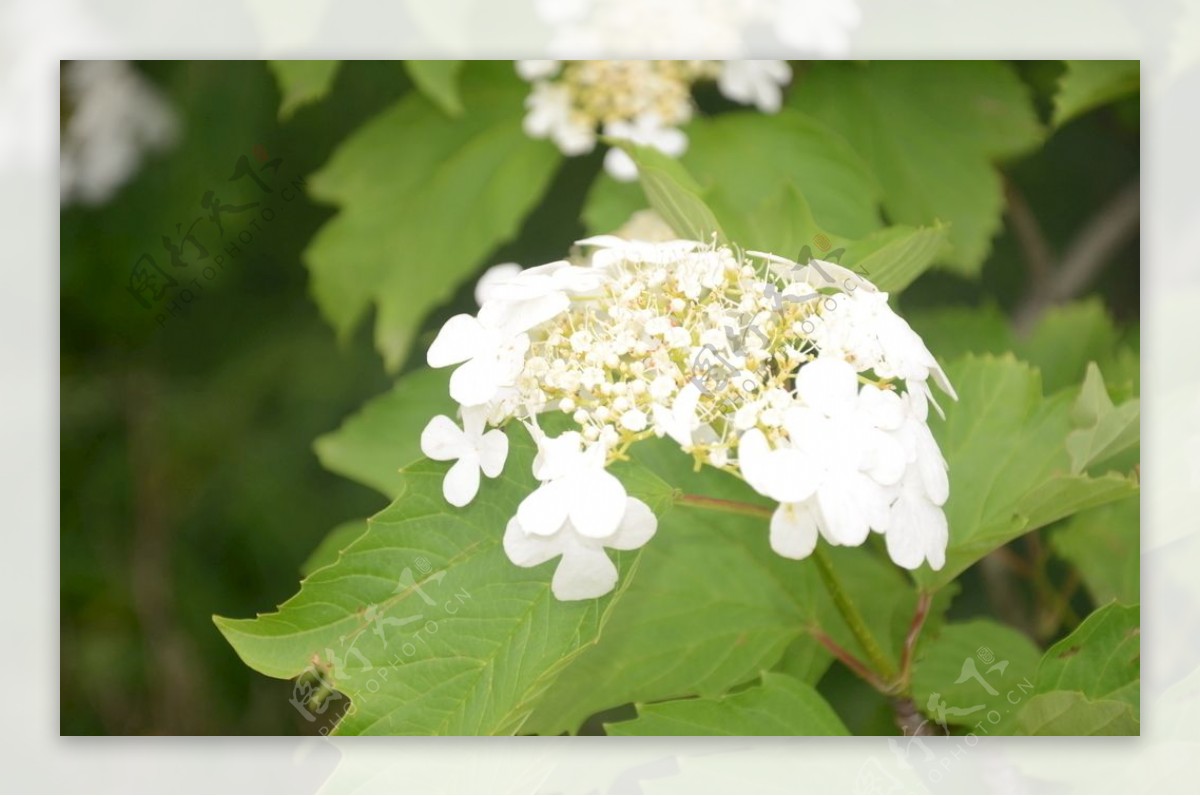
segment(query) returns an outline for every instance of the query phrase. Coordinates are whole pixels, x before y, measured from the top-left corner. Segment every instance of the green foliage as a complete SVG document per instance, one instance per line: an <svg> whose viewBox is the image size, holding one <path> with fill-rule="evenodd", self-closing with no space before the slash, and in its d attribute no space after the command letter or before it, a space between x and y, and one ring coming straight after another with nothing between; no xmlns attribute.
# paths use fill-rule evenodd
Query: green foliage
<svg viewBox="0 0 1200 796"><path fill-rule="evenodd" d="M688 239L708 242L715 238L725 242L725 236L713 213L700 197L700 188L677 162L654 149L623 141L613 142L628 154L639 168L639 180L648 203L678 235Z"/></svg>
<svg viewBox="0 0 1200 796"><path fill-rule="evenodd" d="M843 136L868 163L883 190L883 205L892 221L923 226L939 221L949 224L951 247L941 259L960 274L977 275L1000 225L1003 200L1000 180L991 163L1027 152L1039 143L1042 133L1025 87L1006 64L978 61L949 65L933 61L856 63L815 62L798 76L788 104L814 117Z"/></svg>
<svg viewBox="0 0 1200 796"><path fill-rule="evenodd" d="M1075 567L1096 604L1104 604L1114 600L1126 604L1137 604L1140 596L1140 496L1136 494L1110 504L1075 514L1055 530L1050 540L1056 553Z"/></svg>
<svg viewBox="0 0 1200 796"><path fill-rule="evenodd" d="M377 490L389 498L398 497L404 485L403 468L423 458L420 449L420 433L430 419L439 414L454 416L457 407L448 395L449 371L421 368L398 382L391 391L370 401L356 414L346 420L338 430L319 437L313 446L322 464L330 470Z"/></svg>
<svg viewBox="0 0 1200 796"><path fill-rule="evenodd" d="M316 199L338 206L340 212L319 231L304 256L312 275L312 292L322 311L344 340L370 306L376 304L375 339L389 369L397 369L408 354L417 327L428 312L451 297L457 283L484 265L484 257L515 234L522 219L541 195L561 158L548 142L530 140L521 130L522 100L527 87L503 64L472 64L463 70L461 92L466 113L454 120L435 109L422 95L410 94L351 135L310 182L310 191Z"/></svg>
<svg viewBox="0 0 1200 796"><path fill-rule="evenodd" d="M623 736L688 735L849 735L848 730L829 705L811 686L785 675L765 673L761 684L723 697L674 701L650 705L638 705L638 719L606 726L609 735Z"/></svg>
<svg viewBox="0 0 1200 796"><path fill-rule="evenodd" d="M1140 696L1140 624L1138 607L1110 603L1089 616L1074 632L1047 650L1038 668L1034 697L1022 707L1016 718L1019 732L1031 735L1121 735L1138 733Z"/></svg>
<svg viewBox="0 0 1200 796"><path fill-rule="evenodd" d="M981 619L945 625L939 633L923 644L913 670L913 698L932 722L944 725L973 725L994 711L1006 716L1032 689L1042 653L1031 640L1020 632L990 620Z"/></svg>
<svg viewBox="0 0 1200 796"><path fill-rule="evenodd" d="M1078 473L1103 469L1105 464L1137 444L1139 440L1140 402L1136 398L1128 400L1119 407L1114 406L1097 366L1092 362L1079 395L1071 411L1071 421L1074 429L1066 438L1065 445L1071 460L1072 472Z"/></svg>
<svg viewBox="0 0 1200 796"><path fill-rule="evenodd" d="M1059 126L1092 109L1137 92L1140 86L1140 63L1135 60L1068 60L1060 82L1054 105L1054 124Z"/></svg>
<svg viewBox="0 0 1200 796"><path fill-rule="evenodd" d="M710 119L698 119L688 127L689 147L679 162L689 175L692 188L709 204L720 208L718 218L729 227L730 238L747 248L769 250L791 258L798 252L773 245L772 239L758 237L755 233L774 234L774 224L763 223L748 231L747 227L775 202L787 186L799 191L811 205L821 225L841 235L861 237L880 227L878 210L879 188L865 162L839 138L811 118L787 109L773 118L754 113L732 113ZM583 214L591 232L610 232L625 222L632 213L644 205L637 191L602 175L593 187Z"/></svg>
<svg viewBox="0 0 1200 796"><path fill-rule="evenodd" d="M929 228L893 227L877 231L858 241L827 232L818 225L809 201L792 182L771 178L778 186L774 193L763 195L760 186L746 180L743 169L716 189L705 191L682 165L654 150L623 142L616 142L639 164L639 180L648 203L679 236L699 240L733 240L745 249L758 250L807 261L808 257L831 258L863 274L882 290L900 291L931 266L946 240L946 228L938 223ZM640 205L623 201L628 195L623 188L613 191L594 191L590 199L593 217L614 215L613 226L626 220ZM714 158L706 163L718 175L731 164ZM744 185L746 195L724 189L726 185ZM727 157L733 146L715 150ZM762 127L747 124L738 129L756 130ZM619 184L600 182L599 187Z"/></svg>
<svg viewBox="0 0 1200 796"><path fill-rule="evenodd" d="M456 117L462 114L464 109L458 85L458 79L463 67L463 62L455 60L406 60L404 64L410 77L418 90L434 103L448 116Z"/></svg>
<svg viewBox="0 0 1200 796"><path fill-rule="evenodd" d="M531 571L510 566L500 545L500 531L535 484L529 472L534 447L526 432L511 432L511 453L504 474L485 488L467 510L452 510L441 497L441 480L447 466L423 461L405 469L402 494L389 508L369 521L367 533L354 541L334 563L314 571L304 580L300 592L274 612L251 620L216 619L217 626L247 665L271 677L319 676L353 702L336 730L345 734L505 734L519 730L533 702L561 668L597 639L611 607L621 599L622 590L596 601L560 603L550 593L551 562ZM621 555L619 563L626 584L637 555Z"/></svg>
<svg viewBox="0 0 1200 796"><path fill-rule="evenodd" d="M289 60L287 61L269 61L268 65L278 81L282 97L278 117L285 122L302 106L319 101L329 92L341 63L335 60L317 60L305 61Z"/></svg>
<svg viewBox="0 0 1200 796"><path fill-rule="evenodd" d="M1134 479L1116 472L1093 478L1074 469L1065 445L1072 432L1071 409L1073 396L1066 392L1044 398L1037 372L1009 355L1000 357L969 355L949 365L947 372L959 395L959 400L945 405L946 421L930 423L949 465L952 492L945 508L951 534L946 566L936 573L924 568L917 573L918 581L930 587L945 585L981 557L1023 533L1048 524L1076 512L1133 494L1137 487Z"/></svg>
<svg viewBox="0 0 1200 796"><path fill-rule="evenodd" d="M301 568L301 575L306 577L316 570L336 562L341 552L349 547L351 543L366 533L368 525L366 520L352 520L339 525L332 530L305 561Z"/></svg>

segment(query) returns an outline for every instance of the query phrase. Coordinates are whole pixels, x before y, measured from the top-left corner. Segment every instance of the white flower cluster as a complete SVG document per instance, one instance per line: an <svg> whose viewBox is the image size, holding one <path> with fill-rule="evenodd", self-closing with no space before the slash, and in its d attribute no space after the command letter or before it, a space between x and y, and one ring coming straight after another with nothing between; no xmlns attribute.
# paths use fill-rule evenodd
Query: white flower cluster
<svg viewBox="0 0 1200 796"><path fill-rule="evenodd" d="M532 566L562 555L551 587L559 600L593 598L613 589L618 573L602 548L637 549L654 535L657 523L648 506L632 497L606 468L639 439L668 436L697 462L738 474L758 493L779 503L770 523L770 544L779 555L799 559L811 554L820 536L833 545L861 545L872 531L883 534L892 560L907 568L943 566L948 538L943 506L949 494L947 466L926 423L932 381L954 398L946 377L919 337L887 306L887 295L845 268L816 260L803 266L778 257L686 240L651 243L601 235L578 242L585 255L524 270L510 264L497 266L479 282L479 313L448 319L427 353L431 367L458 366L450 378L450 396L462 406L463 431L444 415L431 420L421 446L432 459L456 459L444 482L445 497L457 507L471 502L479 486L479 472L495 478L503 467L508 441L497 428L514 419L524 423L538 444L532 473L541 485L523 501L505 531L504 548L514 564ZM537 418L547 413L567 414L575 428L553 438L542 431Z"/></svg>
<svg viewBox="0 0 1200 796"><path fill-rule="evenodd" d="M60 181L60 201L64 206L76 201L91 205L103 204L135 175L146 154L166 150L178 139L180 123L175 112L159 91L127 61L75 61L64 64L62 76L64 93L72 110L62 129Z"/></svg>
<svg viewBox="0 0 1200 796"><path fill-rule="evenodd" d="M782 88L791 78L790 66L781 60L741 60L719 61L676 60L597 60L585 61L517 60L517 72L534 86L526 101L525 132L533 138L550 138L565 155L583 155L594 149L599 131L610 137L654 148L672 157L681 156L687 147L687 136L680 128L689 121L693 113L692 84L705 80L715 80L722 94L735 102L754 105L764 112L776 113L782 105ZM605 155L605 168L616 180L631 181L638 175L634 162L624 151L613 147Z"/></svg>

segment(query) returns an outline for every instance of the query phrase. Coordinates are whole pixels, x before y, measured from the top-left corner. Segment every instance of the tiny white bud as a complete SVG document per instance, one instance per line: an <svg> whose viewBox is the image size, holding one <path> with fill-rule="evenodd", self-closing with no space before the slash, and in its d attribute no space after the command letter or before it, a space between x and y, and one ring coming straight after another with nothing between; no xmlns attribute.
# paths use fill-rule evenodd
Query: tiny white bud
<svg viewBox="0 0 1200 796"><path fill-rule="evenodd" d="M646 428L648 421L646 414L637 408L627 410L620 418L620 422L623 427L634 432L641 432Z"/></svg>

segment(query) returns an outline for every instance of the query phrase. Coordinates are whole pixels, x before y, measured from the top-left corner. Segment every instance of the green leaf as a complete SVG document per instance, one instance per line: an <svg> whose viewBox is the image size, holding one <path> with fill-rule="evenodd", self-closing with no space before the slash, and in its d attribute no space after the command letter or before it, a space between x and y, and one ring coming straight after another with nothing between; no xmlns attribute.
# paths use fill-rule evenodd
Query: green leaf
<svg viewBox="0 0 1200 796"><path fill-rule="evenodd" d="M843 236L862 237L879 228L880 189L866 164L840 137L806 115L787 109L774 116L739 111L709 118L698 118L688 125L689 147L679 162L693 178L699 195L710 205L731 240L746 248L774 251L791 258L798 250L782 247L756 233L772 233L780 223L792 224L787 216L767 222L761 216L778 214L787 187L804 196L820 226ZM592 233L612 232L646 203L630 186L602 175L589 193L583 214Z"/></svg>
<svg viewBox="0 0 1200 796"><path fill-rule="evenodd" d="M689 145L681 161L706 192L721 190L727 214L717 213L723 223L734 224L734 218L749 219L758 214L760 204L779 194L782 187L794 187L808 202L816 224L835 235L851 238L863 237L881 227L878 206L882 193L868 165L843 139L814 118L789 108L770 116L754 112L737 112L693 121L688 127ZM737 241L750 249L762 246L758 241ZM786 257L795 252L778 251Z"/></svg>
<svg viewBox="0 0 1200 796"><path fill-rule="evenodd" d="M274 75L280 87L281 99L279 117L281 121L286 121L302 106L318 101L326 95L331 88L341 62L336 60L293 60L279 61L268 61L268 66Z"/></svg>
<svg viewBox="0 0 1200 796"><path fill-rule="evenodd" d="M936 224L930 227L913 228L906 226L889 227L847 247L842 264L863 275L881 290L891 293L902 291L932 265L948 240L948 227Z"/></svg>
<svg viewBox="0 0 1200 796"><path fill-rule="evenodd" d="M771 670L788 675L805 683L815 686L833 663L833 656L810 635L805 633L789 645L778 662Z"/></svg>
<svg viewBox="0 0 1200 796"><path fill-rule="evenodd" d="M1136 712L1125 702L1110 700L1091 700L1078 692L1066 691L1053 691L1048 693L1035 695L1025 704L1017 715L1016 734L1048 736L1138 735L1140 731L1140 726Z"/></svg>
<svg viewBox="0 0 1200 796"><path fill-rule="evenodd" d="M410 94L351 135L309 183L313 197L340 207L337 215L320 229L306 252L314 298L341 338L346 339L372 304L377 306L375 341L389 369L396 369L407 355L415 330L428 312L451 297L459 283L477 270L491 251L515 235L525 214L541 196L561 158L549 142L530 140L521 129L522 99L528 87L505 65L470 63L463 71L461 91L466 114L452 121L419 94Z"/></svg>
<svg viewBox="0 0 1200 796"><path fill-rule="evenodd" d="M958 359L967 354L989 354L1000 355L1014 350L1016 343L1008 318L996 305L988 303L978 307L958 306L913 310L905 313L905 318L939 360L944 362Z"/></svg>
<svg viewBox="0 0 1200 796"><path fill-rule="evenodd" d="M695 695L713 697L754 678L780 661L785 649L809 629L819 629L862 660L866 654L833 605L812 560L796 561L781 558L769 548L767 519L678 504L659 516L659 532L640 558L637 576L615 610L599 643L582 654L546 692L524 731L551 735L575 731L593 713L631 702L649 702ZM859 608L892 667L898 669L901 647L916 605L916 594L901 570L865 549L831 548L827 551L849 596ZM646 441L633 448L634 459L679 494L692 494L767 507L762 498L736 477L708 467L694 473L690 460L668 441ZM934 626L946 603L938 601L930 615ZM720 561L719 572L714 574L713 561Z"/></svg>
<svg viewBox="0 0 1200 796"><path fill-rule="evenodd" d="M404 66L419 91L438 106L447 116L456 117L462 114L464 109L458 86L458 79L463 67L463 62L459 60L405 60Z"/></svg>
<svg viewBox="0 0 1200 796"><path fill-rule="evenodd" d="M405 480L401 472L404 467L423 458L420 448L421 432L430 419L441 413L455 418L457 406L448 396L448 383L451 370L422 368L404 376L391 391L372 400L342 424L338 430L319 437L313 444L319 459L326 469L381 492L390 499L396 498L402 491Z"/></svg>
<svg viewBox="0 0 1200 796"><path fill-rule="evenodd" d="M992 303L977 307L948 307L931 310L918 310L907 313L906 318L932 351L942 360L954 359L966 353L999 355L1010 351L1040 370L1044 390L1048 395L1083 382L1090 362L1098 363L1113 396L1137 394L1138 365L1136 331L1132 340L1122 340L1101 299L1093 297L1052 308L1046 313L1027 339L1019 340L1013 334L1008 317Z"/></svg>
<svg viewBox="0 0 1200 796"><path fill-rule="evenodd" d="M301 568L301 574L306 577L318 569L336 562L341 552L367 531L367 520L362 519L345 522L339 525L330 532L310 555Z"/></svg>
<svg viewBox="0 0 1200 796"><path fill-rule="evenodd" d="M1032 691L1042 653L1031 640L1016 630L986 619L947 624L934 636L927 631L914 664L912 677L913 697L919 709L935 723L972 725L984 719L989 712L1007 714Z"/></svg>
<svg viewBox="0 0 1200 796"><path fill-rule="evenodd" d="M1140 499L1137 494L1122 500L1073 515L1054 531L1050 538L1050 543L1055 552L1078 570L1086 587L1096 604L1104 604L1115 600L1127 604L1138 602L1140 595Z"/></svg>
<svg viewBox="0 0 1200 796"><path fill-rule="evenodd" d="M638 705L638 719L606 725L607 734L621 736L699 735L738 735L742 736L779 735L850 735L848 730L827 702L810 686L794 678L774 673L764 673L761 684L737 693L718 698L681 700L650 705Z"/></svg>
<svg viewBox="0 0 1200 796"><path fill-rule="evenodd" d="M943 261L962 275L977 275L1001 224L1004 193L992 162L1030 151L1043 137L1026 88L1009 66L996 62L879 61L866 63L825 62L815 62L799 77L787 100L790 106L808 113L843 136L870 165L883 190L883 207L894 222L913 225L929 225L939 221L949 224L950 251Z"/></svg>
<svg viewBox="0 0 1200 796"><path fill-rule="evenodd" d="M1140 400L1135 398L1115 407L1106 388L1098 367L1093 362L1089 367L1081 392L1071 411L1071 421L1075 429L1067 436L1066 446L1071 459L1071 470L1077 473L1099 467L1116 456L1138 444L1140 436Z"/></svg>
<svg viewBox="0 0 1200 796"><path fill-rule="evenodd" d="M1140 679L1140 611L1138 605L1128 606L1111 603L1094 612L1071 634L1047 650L1040 663L1035 684L1035 696L1022 705L1016 717L1017 730L1026 734L1053 735L1134 734L1139 733Z"/></svg>
<svg viewBox="0 0 1200 796"><path fill-rule="evenodd" d="M814 257L831 256L828 252L844 249L849 240L826 232L818 226L806 197L791 182L780 186L774 194L762 197L750 213L743 212L736 199L719 187L710 191L710 201L721 218L726 219L731 239L744 249L763 251L799 261L809 259L801 254L804 247Z"/></svg>
<svg viewBox="0 0 1200 796"><path fill-rule="evenodd" d="M1068 60L1059 84L1059 91L1055 98L1054 125L1059 126L1090 110L1139 91L1140 85L1140 63L1136 60Z"/></svg>
<svg viewBox="0 0 1200 796"><path fill-rule="evenodd" d="M468 509L451 509L441 497L441 483L448 466L424 461L405 469L402 495L386 510L369 520L367 533L353 542L334 563L314 571L302 584L299 593L273 613L242 621L215 617L215 623L245 663L262 673L276 678L320 677L334 690L349 697L354 707L336 727L340 734L413 734L422 735L509 734L519 730L536 698L570 660L598 638L605 619L630 581L637 553L616 555L622 578L616 592L597 600L561 603L550 594L550 576L556 561L528 570L511 565L501 547L503 529L519 503L536 485L529 471L535 449L525 431L510 431L511 451L503 475L486 481ZM300 683L296 693L308 696Z"/></svg>
<svg viewBox="0 0 1200 796"><path fill-rule="evenodd" d="M1045 392L1052 393L1069 386L1076 386L1084 379L1090 362L1096 362L1105 365L1112 357L1117 345L1118 335L1100 297L1094 297L1049 309L1027 340L1016 343L1013 349L1017 355L1040 369Z"/></svg>
<svg viewBox="0 0 1200 796"><path fill-rule="evenodd" d="M1127 606L1111 603L1090 614L1071 634L1048 649L1043 657L1037 675L1036 684L1039 694L1057 690L1078 691L1091 699L1113 699L1127 702L1136 709L1140 702L1140 609L1138 605Z"/></svg>
<svg viewBox="0 0 1200 796"><path fill-rule="evenodd" d="M700 196L699 187L678 162L655 149L619 140L612 143L626 152L637 164L639 181L649 204L680 237L700 241L710 241L714 236L724 241L724 234L716 218Z"/></svg>
<svg viewBox="0 0 1200 796"><path fill-rule="evenodd" d="M1071 430L1070 407L1074 397L1069 390L1044 398L1036 370L1010 356L968 356L949 365L947 372L959 395L958 402L945 402L946 421L931 417L930 426L949 464L951 495L945 507L950 533L946 567L936 573L925 567L914 573L918 581L928 587L941 587L989 552L1028 531L1083 510L1133 494L1137 487L1133 481L1117 472L1096 478L1074 471L1065 444Z"/></svg>

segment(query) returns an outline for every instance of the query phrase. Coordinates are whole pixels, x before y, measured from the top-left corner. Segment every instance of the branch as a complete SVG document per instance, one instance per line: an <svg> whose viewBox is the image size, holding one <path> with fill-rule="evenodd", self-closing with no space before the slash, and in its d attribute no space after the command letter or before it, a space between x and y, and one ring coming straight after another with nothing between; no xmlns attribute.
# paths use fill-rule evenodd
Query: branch
<svg viewBox="0 0 1200 796"><path fill-rule="evenodd" d="M1012 181L1006 177L1004 183L1008 216L1015 236L1023 252L1030 271L1033 292L1042 291L1050 280L1055 268L1055 256L1036 218L1024 197Z"/></svg>
<svg viewBox="0 0 1200 796"><path fill-rule="evenodd" d="M916 645L932 604L933 593L919 590L917 603L907 636L904 643L901 662L900 685L907 690L911 679L911 671Z"/></svg>
<svg viewBox="0 0 1200 796"><path fill-rule="evenodd" d="M1086 288L1118 249L1122 246L1137 232L1140 215L1140 186L1135 182L1126 186L1086 224L1066 251L1058 268L1054 270L1052 278L1040 285L1035 275L1033 287L1015 316L1014 327L1019 335L1026 335L1032 330L1045 312L1054 305L1073 298ZM1014 215L1014 232L1018 223ZM1036 267L1031 259L1031 270Z"/></svg>

